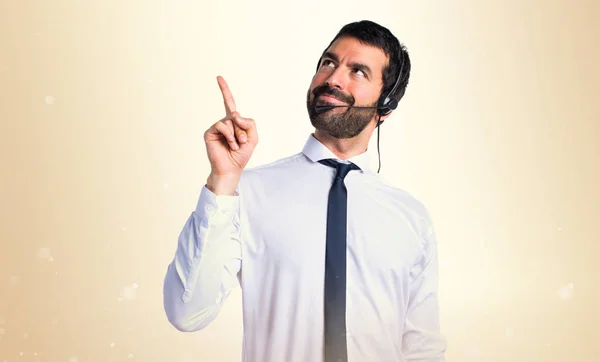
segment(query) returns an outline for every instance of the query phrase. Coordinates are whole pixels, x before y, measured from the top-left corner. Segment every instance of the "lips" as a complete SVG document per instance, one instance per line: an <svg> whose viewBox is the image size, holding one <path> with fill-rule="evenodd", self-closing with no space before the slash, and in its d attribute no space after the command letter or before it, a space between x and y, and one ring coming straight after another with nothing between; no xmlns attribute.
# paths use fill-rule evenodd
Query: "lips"
<svg viewBox="0 0 600 362"><path fill-rule="evenodd" d="M341 101L333 96L325 94L324 94L317 97L317 101L325 102L326 104L337 105L346 105L346 103L342 101Z"/></svg>

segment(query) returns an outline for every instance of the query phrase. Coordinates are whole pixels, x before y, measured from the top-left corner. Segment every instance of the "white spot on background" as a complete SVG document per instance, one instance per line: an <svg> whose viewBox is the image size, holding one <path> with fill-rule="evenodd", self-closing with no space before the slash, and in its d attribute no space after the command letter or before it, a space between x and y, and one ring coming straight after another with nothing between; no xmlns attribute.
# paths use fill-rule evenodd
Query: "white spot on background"
<svg viewBox="0 0 600 362"><path fill-rule="evenodd" d="M136 290L131 286L125 286L123 289L122 294L122 298L127 300L131 300L135 299L136 295Z"/></svg>
<svg viewBox="0 0 600 362"><path fill-rule="evenodd" d="M0 336L5 335L6 331L4 328L0 328Z"/></svg>
<svg viewBox="0 0 600 362"><path fill-rule="evenodd" d="M572 298L573 294L574 284L572 283L568 283L567 285L561 288L560 287L559 294L560 298L564 300L568 300Z"/></svg>
<svg viewBox="0 0 600 362"><path fill-rule="evenodd" d="M120 229L124 232L127 231L127 227L123 227Z"/></svg>
<svg viewBox="0 0 600 362"><path fill-rule="evenodd" d="M51 105L54 104L55 100L56 99L52 96L46 96L45 98L45 102L47 105Z"/></svg>
<svg viewBox="0 0 600 362"><path fill-rule="evenodd" d="M115 343L113 341L110 345L111 348L114 348L115 347Z"/></svg>
<svg viewBox="0 0 600 362"><path fill-rule="evenodd" d="M24 333L23 337L25 338L25 339L29 337L28 333Z"/></svg>
<svg viewBox="0 0 600 362"><path fill-rule="evenodd" d="M51 256L51 252L49 248L42 248L38 249L38 254L37 254L39 258L43 259L47 259Z"/></svg>
<svg viewBox="0 0 600 362"><path fill-rule="evenodd" d="M19 284L20 282L20 277L16 275L12 275L14 276L11 276L9 281L10 285L15 286Z"/></svg>
<svg viewBox="0 0 600 362"><path fill-rule="evenodd" d="M51 251L50 248L47 248L46 247L38 249L37 255L39 259L45 260L49 262L53 262L54 261L54 257L51 255Z"/></svg>
<svg viewBox="0 0 600 362"><path fill-rule="evenodd" d="M77 358L75 357L70 357L68 360L68 362L77 362Z"/></svg>
<svg viewBox="0 0 600 362"><path fill-rule="evenodd" d="M132 285L132 288L136 289L140 286L138 284L134 282Z"/></svg>
<svg viewBox="0 0 600 362"><path fill-rule="evenodd" d="M166 183L164 183L163 187L164 189L168 189L169 187L170 186Z"/></svg>
<svg viewBox="0 0 600 362"><path fill-rule="evenodd" d="M134 356L131 352L128 356L129 359L133 359L134 357Z"/></svg>
<svg viewBox="0 0 600 362"><path fill-rule="evenodd" d="M514 336L514 328L510 327L507 327L505 333L506 333L506 337L509 338L513 338Z"/></svg>

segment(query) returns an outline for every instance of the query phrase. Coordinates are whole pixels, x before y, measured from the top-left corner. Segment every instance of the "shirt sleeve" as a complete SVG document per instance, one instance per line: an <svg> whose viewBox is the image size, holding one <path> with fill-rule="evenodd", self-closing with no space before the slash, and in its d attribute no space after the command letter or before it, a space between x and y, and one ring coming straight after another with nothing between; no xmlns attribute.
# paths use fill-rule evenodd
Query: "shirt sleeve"
<svg viewBox="0 0 600 362"><path fill-rule="evenodd" d="M445 362L446 338L441 334L440 325L438 294L438 269L437 241L434 229L429 219L422 233L423 246L421 255L411 270L411 281L409 299L402 343L402 348L406 361L419 362Z"/></svg>
<svg viewBox="0 0 600 362"><path fill-rule="evenodd" d="M241 244L239 220L240 197L237 193L233 196L215 195L205 185L201 191L195 210L191 213L179 235L175 255L167 268L163 286L163 300L165 312L170 323L180 331L190 332L202 329L212 322L217 315L223 303L232 290L239 282L238 278L241 267Z"/></svg>

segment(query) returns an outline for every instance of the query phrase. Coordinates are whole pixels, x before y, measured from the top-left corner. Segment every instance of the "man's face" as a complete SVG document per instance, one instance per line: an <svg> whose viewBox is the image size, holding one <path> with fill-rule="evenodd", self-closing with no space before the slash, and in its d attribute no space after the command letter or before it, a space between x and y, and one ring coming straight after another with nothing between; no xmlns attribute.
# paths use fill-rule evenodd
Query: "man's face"
<svg viewBox="0 0 600 362"><path fill-rule="evenodd" d="M314 107L324 105L376 106L381 93L382 85L382 72L388 60L386 55L381 49L360 43L356 38L348 37L341 37L334 42L323 56L318 70L313 78L307 94L307 108L312 125L317 129L328 133L335 138L352 138L361 133L365 128L377 115L377 108L358 108L336 107L321 113L316 113Z"/></svg>

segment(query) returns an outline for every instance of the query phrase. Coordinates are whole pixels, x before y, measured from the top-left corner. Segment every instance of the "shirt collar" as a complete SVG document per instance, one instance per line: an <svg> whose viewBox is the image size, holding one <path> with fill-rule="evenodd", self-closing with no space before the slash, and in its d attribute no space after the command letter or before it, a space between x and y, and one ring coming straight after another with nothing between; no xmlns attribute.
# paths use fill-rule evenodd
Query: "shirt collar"
<svg viewBox="0 0 600 362"><path fill-rule="evenodd" d="M309 159L314 162L317 162L323 159L332 159L343 162L345 160L340 160L336 155L318 140L314 136L311 132L303 148L302 153ZM374 158L369 150L367 150L361 154L346 159L361 168L361 172L375 172L374 163Z"/></svg>

